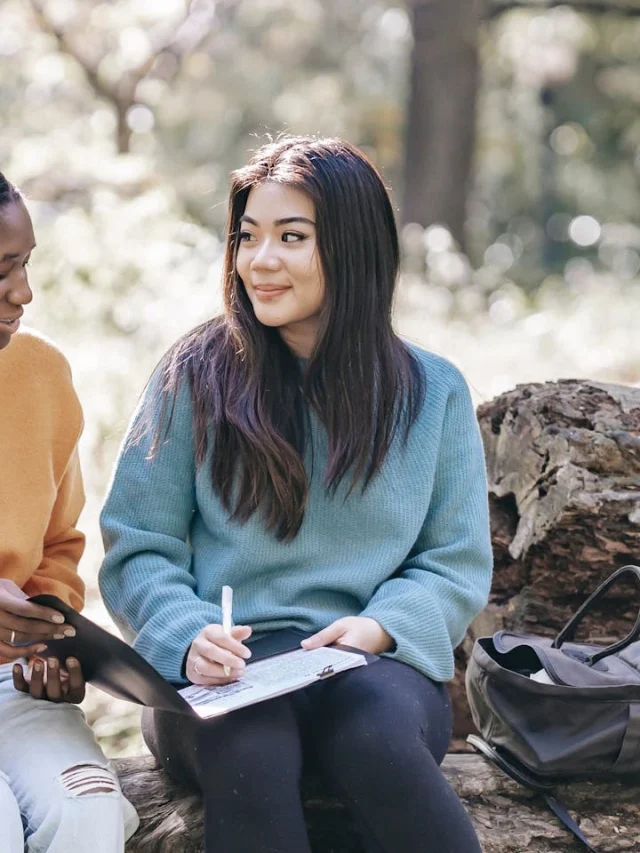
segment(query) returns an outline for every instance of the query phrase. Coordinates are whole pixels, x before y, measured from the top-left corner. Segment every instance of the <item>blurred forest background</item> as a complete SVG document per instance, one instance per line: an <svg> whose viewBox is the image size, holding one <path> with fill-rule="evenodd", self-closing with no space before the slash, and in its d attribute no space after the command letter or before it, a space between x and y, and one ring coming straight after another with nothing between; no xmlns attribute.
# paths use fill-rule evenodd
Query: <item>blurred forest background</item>
<svg viewBox="0 0 640 853"><path fill-rule="evenodd" d="M479 403L521 382L580 376L636 384L640 373L640 0L586 0L562 5L539 0L105 0L3 0L0 4L0 168L27 193L39 240L30 271L36 295L28 320L55 339L69 356L87 419L82 449L89 498L83 524L90 539L83 572L89 583L89 615L106 625L94 582L101 555L96 519L123 431L151 369L172 340L219 307L219 269L228 177L269 134L288 132L343 136L366 150L381 168L392 191L402 229L404 268L396 316L400 332L459 364ZM137 710L92 691L85 707L109 755L129 754L141 750Z"/></svg>

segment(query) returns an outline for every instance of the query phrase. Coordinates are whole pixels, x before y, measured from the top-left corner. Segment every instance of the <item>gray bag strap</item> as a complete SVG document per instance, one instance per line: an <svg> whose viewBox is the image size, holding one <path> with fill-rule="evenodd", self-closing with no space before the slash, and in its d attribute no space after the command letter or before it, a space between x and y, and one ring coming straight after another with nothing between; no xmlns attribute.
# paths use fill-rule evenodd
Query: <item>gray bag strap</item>
<svg viewBox="0 0 640 853"><path fill-rule="evenodd" d="M623 577L634 577L640 587L640 567L633 565L627 565L617 570L595 590L570 619L554 640L551 647L559 649L565 641L572 641L577 628L586 614L603 595ZM634 626L626 637L591 656L585 662L589 665L593 665L598 661L625 648L640 637L640 609Z"/></svg>
<svg viewBox="0 0 640 853"><path fill-rule="evenodd" d="M564 805L552 795L548 794L543 795L547 805L554 813L565 827L575 835L584 845L586 850L592 853L598 853L598 851L591 845L582 832L579 826L574 820Z"/></svg>
<svg viewBox="0 0 640 853"><path fill-rule="evenodd" d="M506 757L503 751L499 751L477 735L470 734L467 738L467 742L478 752L497 766L507 775L520 784L542 795L548 807L560 821L584 846L589 853L600 853L589 842L576 822L562 803L552 793L555 786L550 782L540 779L521 766L514 763Z"/></svg>
<svg viewBox="0 0 640 853"><path fill-rule="evenodd" d="M632 701L629 705L629 717L621 748L615 763L612 768L612 772L619 774L628 774L637 773L640 755L640 703Z"/></svg>

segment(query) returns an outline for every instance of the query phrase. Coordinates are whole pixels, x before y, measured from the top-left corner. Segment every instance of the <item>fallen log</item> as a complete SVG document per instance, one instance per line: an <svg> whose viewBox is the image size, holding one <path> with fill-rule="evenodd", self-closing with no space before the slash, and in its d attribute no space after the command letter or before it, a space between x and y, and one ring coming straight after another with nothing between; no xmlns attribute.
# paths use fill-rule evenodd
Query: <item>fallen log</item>
<svg viewBox="0 0 640 853"><path fill-rule="evenodd" d="M455 712L455 735L461 737L473 729L464 694L464 670L475 638L503 628L552 636L556 634L589 594L603 580L618 566L640 562L640 388L573 379L551 383L522 385L477 409L486 454L495 566L489 606L473 624L456 657L456 678L451 688ZM618 588L585 622L580 635L590 641L607 644L627 633L635 622L640 595L629 586Z"/></svg>
<svg viewBox="0 0 640 853"><path fill-rule="evenodd" d="M442 765L446 776L468 809L481 841L483 853L582 853L583 849L548 811L538 796L519 786L479 756L449 754ZM200 799L197 794L178 788L150 757L119 759L115 762L125 794L137 807L142 825L127 845L126 853L202 853L203 818ZM640 777L633 783L575 783L559 788L558 794L570 809L577 813L583 830L601 853L618 853L640 849ZM310 780L303 793L313 853L363 853L344 806L324 791L317 780Z"/></svg>
<svg viewBox="0 0 640 853"><path fill-rule="evenodd" d="M495 597L509 595L527 586L547 598L548 616L543 618L552 629L567 616L563 607L573 597L586 595L617 565L640 557L640 389L582 381L563 382L521 386L479 409L478 414L486 450L490 493L492 497L496 571L492 590ZM620 627L615 620L606 626L607 633ZM536 613L531 622L539 624L541 613ZM528 613L521 614L525 624Z"/></svg>

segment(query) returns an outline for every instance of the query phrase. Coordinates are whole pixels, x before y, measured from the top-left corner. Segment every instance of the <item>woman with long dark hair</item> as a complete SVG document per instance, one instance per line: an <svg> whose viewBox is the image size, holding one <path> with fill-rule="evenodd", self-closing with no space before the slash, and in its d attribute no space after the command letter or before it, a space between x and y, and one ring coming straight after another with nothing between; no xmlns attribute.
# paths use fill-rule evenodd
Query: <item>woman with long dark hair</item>
<svg viewBox="0 0 640 853"><path fill-rule="evenodd" d="M99 580L110 613L133 644L170 682L221 685L241 677L250 654L249 640L285 627L310 633L306 649L338 642L381 655L379 661L297 692L203 723L160 711L145 723L149 747L172 775L199 788L204 798L206 850L228 853L305 853L309 847L298 786L305 761L317 766L354 815L367 850L388 853L472 853L480 849L468 816L439 769L450 738L451 714L445 682L453 676L453 650L489 594L491 561L483 451L468 390L459 372L445 360L400 340L392 329L391 312L400 256L393 212L383 181L367 157L340 140L286 138L261 148L232 178L224 277L224 313L188 334L168 351L150 382L122 451L102 517L107 552ZM221 586L233 586L236 626L228 637L221 628Z"/></svg>

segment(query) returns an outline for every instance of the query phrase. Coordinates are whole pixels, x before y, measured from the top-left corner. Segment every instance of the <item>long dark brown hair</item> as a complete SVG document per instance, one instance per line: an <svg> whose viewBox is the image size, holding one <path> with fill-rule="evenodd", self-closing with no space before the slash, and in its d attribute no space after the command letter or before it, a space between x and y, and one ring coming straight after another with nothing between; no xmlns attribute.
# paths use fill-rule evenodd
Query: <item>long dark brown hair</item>
<svg viewBox="0 0 640 853"><path fill-rule="evenodd" d="M244 523L259 509L268 528L284 541L293 539L302 525L308 491L308 476L303 459L312 410L327 431L328 463L323 475L327 488L334 492L346 476L349 491L359 484L364 490L381 466L399 429L404 441L424 399L425 381L418 361L392 330L391 313L399 262L398 238L391 202L378 171L359 150L342 140L287 137L259 148L248 165L232 173L224 269L224 313L192 331L174 345L161 363L162 415L155 433L152 455L168 429L178 387L187 377L192 398L196 461L202 464L212 443L210 482L231 518ZM251 189L266 181L278 182L306 193L315 205L317 244L326 293L317 343L306 366L290 351L277 330L259 323L236 268L240 223Z"/></svg>

